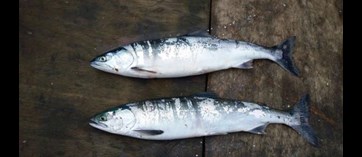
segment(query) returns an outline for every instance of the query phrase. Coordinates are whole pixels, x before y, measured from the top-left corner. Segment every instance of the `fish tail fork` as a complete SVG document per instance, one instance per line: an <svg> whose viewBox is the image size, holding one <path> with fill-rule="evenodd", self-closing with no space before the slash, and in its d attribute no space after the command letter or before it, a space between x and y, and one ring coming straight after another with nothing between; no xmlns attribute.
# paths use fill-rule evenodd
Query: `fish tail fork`
<svg viewBox="0 0 362 157"><path fill-rule="evenodd" d="M278 59L276 59L276 62L282 67L296 76L299 76L299 71L297 68L294 64L292 58L292 50L294 46L295 42L295 36L289 38L280 44L273 47L272 47L274 50L274 52L278 52L279 49L282 53Z"/></svg>
<svg viewBox="0 0 362 157"><path fill-rule="evenodd" d="M294 118L299 119L300 123L299 125L291 125L291 127L295 130L303 137L314 146L319 147L319 143L317 138L313 130L309 124L308 120L309 118L309 103L310 99L308 94L306 94L306 95L302 97L300 101L295 106L292 110L291 113Z"/></svg>

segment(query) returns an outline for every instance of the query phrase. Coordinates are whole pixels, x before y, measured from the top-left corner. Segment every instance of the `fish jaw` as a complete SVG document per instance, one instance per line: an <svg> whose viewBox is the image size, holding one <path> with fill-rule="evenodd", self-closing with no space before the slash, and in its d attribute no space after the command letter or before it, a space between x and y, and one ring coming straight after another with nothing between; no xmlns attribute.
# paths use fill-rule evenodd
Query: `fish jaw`
<svg viewBox="0 0 362 157"><path fill-rule="evenodd" d="M133 64L134 58L130 52L126 49L122 47L115 50L112 50L107 52L92 59L90 62L91 67L102 71L119 75L126 75L122 73L124 73L128 71L128 70L131 66Z"/></svg>
<svg viewBox="0 0 362 157"><path fill-rule="evenodd" d="M106 64L101 65L96 61L93 62L92 61L90 65L94 68L102 71L103 71L111 73L115 73L114 72L111 67L107 66L104 65Z"/></svg>
<svg viewBox="0 0 362 157"><path fill-rule="evenodd" d="M90 65L94 68L99 70L102 71L114 74L121 75L120 73L120 69L116 68L114 68L106 64L101 65L96 61L93 62L92 61Z"/></svg>
<svg viewBox="0 0 362 157"><path fill-rule="evenodd" d="M89 121L89 125L90 125L95 128L105 131L107 131L108 126L106 124L98 122L98 121L92 118L90 122Z"/></svg>
<svg viewBox="0 0 362 157"><path fill-rule="evenodd" d="M110 133L114 134L118 134L123 135L113 130L106 124L99 122L96 121L98 120L92 119L91 120L89 123L89 125L100 130Z"/></svg>
<svg viewBox="0 0 362 157"><path fill-rule="evenodd" d="M101 67L96 61L92 60L90 64L93 68L95 68L99 70L103 70Z"/></svg>

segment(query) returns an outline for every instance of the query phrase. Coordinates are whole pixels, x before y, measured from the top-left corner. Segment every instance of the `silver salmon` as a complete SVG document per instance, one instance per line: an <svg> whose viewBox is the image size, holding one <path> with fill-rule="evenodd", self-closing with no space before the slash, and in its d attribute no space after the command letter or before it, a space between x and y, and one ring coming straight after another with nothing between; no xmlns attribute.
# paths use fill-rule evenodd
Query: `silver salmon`
<svg viewBox="0 0 362 157"><path fill-rule="evenodd" d="M304 95L291 111L281 111L251 102L247 102L236 100L221 99L214 96L195 95L191 96L179 97L172 98L156 99L131 103L126 104L107 110L92 117L89 124L94 127L107 132L141 139L154 140L168 140L215 135L224 135L228 133L242 131L257 134L264 134L267 126L272 123L284 124L292 128L296 131L310 143L315 146L319 146L317 138L308 122L309 116L309 95Z"/></svg>
<svg viewBox="0 0 362 157"><path fill-rule="evenodd" d="M295 37L291 37L278 45L270 47L262 46L247 42L235 40L221 39L215 37L205 36L183 36L170 38L142 41L137 42L122 46L113 50L108 51L101 55L94 58L91 62L91 66L100 70L111 73L130 77L145 78L167 78L182 77L202 74L230 68L249 69L253 68L252 61L256 59L267 59L275 62L294 75L298 76L299 72L292 60L291 56L295 41Z"/></svg>

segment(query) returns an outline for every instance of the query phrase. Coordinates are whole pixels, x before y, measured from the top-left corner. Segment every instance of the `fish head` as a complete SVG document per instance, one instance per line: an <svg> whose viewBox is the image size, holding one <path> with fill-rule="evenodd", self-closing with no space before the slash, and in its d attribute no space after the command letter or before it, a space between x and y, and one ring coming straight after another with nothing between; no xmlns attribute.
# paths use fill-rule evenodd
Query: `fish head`
<svg viewBox="0 0 362 157"><path fill-rule="evenodd" d="M124 135L128 135L130 133L136 122L135 116L134 115L132 111L128 108L124 109L125 108L120 108L118 109L106 111L96 115L92 118L91 119L89 123L91 126L104 131L116 134Z"/></svg>
<svg viewBox="0 0 362 157"><path fill-rule="evenodd" d="M128 71L134 60L134 58L132 54L129 50L124 47L121 47L107 52L94 58L91 62L91 66L99 70L107 72L121 75L126 72Z"/></svg>

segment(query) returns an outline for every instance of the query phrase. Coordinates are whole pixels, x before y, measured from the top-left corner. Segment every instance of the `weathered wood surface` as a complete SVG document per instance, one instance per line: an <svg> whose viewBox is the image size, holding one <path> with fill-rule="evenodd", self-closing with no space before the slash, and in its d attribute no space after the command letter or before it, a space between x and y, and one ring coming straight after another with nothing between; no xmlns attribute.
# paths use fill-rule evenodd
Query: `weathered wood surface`
<svg viewBox="0 0 362 157"><path fill-rule="evenodd" d="M206 83L205 75L187 78L147 80L128 78L101 72L90 67L89 62L94 56L123 44L139 40L177 35L200 29L207 28L209 19L209 1L180 1L172 0L150 1L141 0L129 1L121 0L101 1L49 1L41 0L29 1L21 0L19 8L19 76L19 156L208 156L343 156L343 64L342 37L343 19L342 0L324 1L307 1L303 0L293 1L216 0L212 1L211 18L212 34L222 38L229 38L255 42L262 45L274 46L293 34L297 37L293 57L301 72L301 77L295 77L271 61L254 61L254 68L249 70L232 69L209 74ZM282 125L269 125L264 136L246 133L232 133L225 136L206 137L204 144L200 138L170 141L147 141L109 134L93 128L88 125L89 118L100 111L119 104L151 98L184 95L203 91L207 82L207 91L216 92L220 97L246 100L263 103L275 108L286 109L292 107L305 92L311 95L312 112L310 122L320 139L321 148L314 148L292 129Z"/></svg>
<svg viewBox="0 0 362 157"><path fill-rule="evenodd" d="M254 61L254 68L249 70L239 70L235 69L216 72L209 75L208 82L208 91L215 91L220 97L245 100L264 103L271 107L282 109L292 108L302 95L309 93L311 97L311 112L310 122L320 139L321 147L316 149L289 127L282 125L269 125L266 131L267 135L258 135L246 133L235 133L224 136L207 137L205 141L205 157L232 156L343 156L343 67L343 45L342 41L343 29L343 18L342 1L338 0L316 0L308 1L304 0L292 1L268 0L264 1L252 0L212 0L212 34L220 37L251 41L263 45L272 46L278 44L290 36L297 36L294 51L294 59L301 72L301 77L295 77L271 61Z"/></svg>
<svg viewBox="0 0 362 157"><path fill-rule="evenodd" d="M206 75L176 79L143 80L123 77L106 73L94 69L88 64L91 59L107 50L138 40L171 36L208 27L209 13L209 1L182 1L174 0L152 1L139 0L129 1L124 0L98 1L93 0L77 1L51 1L41 0L29 1L21 0L19 8L19 49L19 76L19 152L20 156L148 156L202 156L202 138L198 138L170 141L148 141L113 135L98 130L88 125L89 118L99 112L119 104L159 97L187 95L205 90Z"/></svg>

